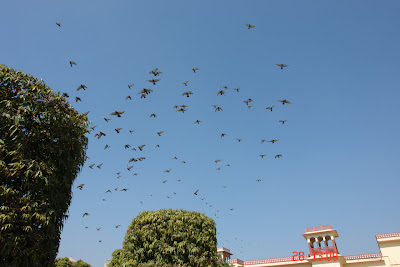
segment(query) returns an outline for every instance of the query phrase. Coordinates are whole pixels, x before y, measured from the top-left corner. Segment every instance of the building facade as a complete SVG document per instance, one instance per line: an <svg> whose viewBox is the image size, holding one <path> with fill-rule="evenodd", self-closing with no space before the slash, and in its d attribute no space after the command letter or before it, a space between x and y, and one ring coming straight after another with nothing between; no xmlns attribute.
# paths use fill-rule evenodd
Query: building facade
<svg viewBox="0 0 400 267"><path fill-rule="evenodd" d="M288 266L293 267L393 267L400 267L400 232L396 233L384 234L376 235L377 242L380 249L380 253L374 253L346 256L341 255L338 250L335 240L338 236L337 231L333 229L330 224L314 227L306 227L306 231L303 235L308 244L309 254L303 254L300 252L288 257L244 261L239 259L231 259L232 254L229 249L221 247L217 248L218 256L225 262L230 263L237 267L264 267L275 266L284 267Z"/></svg>

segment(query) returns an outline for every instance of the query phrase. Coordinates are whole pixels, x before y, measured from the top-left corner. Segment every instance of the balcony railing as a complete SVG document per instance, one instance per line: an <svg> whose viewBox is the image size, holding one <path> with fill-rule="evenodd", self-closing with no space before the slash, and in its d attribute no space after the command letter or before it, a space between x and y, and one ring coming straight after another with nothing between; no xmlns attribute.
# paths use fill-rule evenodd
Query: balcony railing
<svg viewBox="0 0 400 267"><path fill-rule="evenodd" d="M327 252L338 252L336 251L334 246L329 246L327 247L321 247L313 248L313 252L314 250L315 254L318 254L320 252L324 253L323 254Z"/></svg>
<svg viewBox="0 0 400 267"><path fill-rule="evenodd" d="M320 231L321 230L332 229L332 228L330 224L326 225L323 225L310 227L306 227L306 232Z"/></svg>

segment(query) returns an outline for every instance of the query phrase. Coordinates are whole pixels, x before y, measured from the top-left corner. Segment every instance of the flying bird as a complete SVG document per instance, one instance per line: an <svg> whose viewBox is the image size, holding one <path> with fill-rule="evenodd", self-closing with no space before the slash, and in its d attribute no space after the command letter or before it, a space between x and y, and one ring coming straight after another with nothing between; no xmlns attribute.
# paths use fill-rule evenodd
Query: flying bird
<svg viewBox="0 0 400 267"><path fill-rule="evenodd" d="M129 90L133 85L134 87L134 84L133 84L132 84L128 85Z"/></svg>
<svg viewBox="0 0 400 267"><path fill-rule="evenodd" d="M82 101L81 98L77 97L75 98L76 100L76 102L81 101Z"/></svg>
<svg viewBox="0 0 400 267"><path fill-rule="evenodd" d="M125 188L123 189L119 190L121 191L127 191L129 189Z"/></svg>
<svg viewBox="0 0 400 267"><path fill-rule="evenodd" d="M132 133L136 130L129 130L130 133Z"/></svg>
<svg viewBox="0 0 400 267"><path fill-rule="evenodd" d="M226 92L222 90L218 91L217 95L225 95Z"/></svg>
<svg viewBox="0 0 400 267"><path fill-rule="evenodd" d="M228 134L222 133L221 136L221 138L225 136L226 135Z"/></svg>
<svg viewBox="0 0 400 267"><path fill-rule="evenodd" d="M161 182L165 183L169 180L164 180Z"/></svg>
<svg viewBox="0 0 400 267"><path fill-rule="evenodd" d="M258 155L262 158L266 156L266 155L267 154Z"/></svg>
<svg viewBox="0 0 400 267"><path fill-rule="evenodd" d="M117 117L121 117L121 113L122 114L126 111L116 111L112 113L109 115L114 115L115 116L116 114Z"/></svg>
<svg viewBox="0 0 400 267"><path fill-rule="evenodd" d="M161 134L165 131L163 131L157 132L158 135L161 136Z"/></svg>
<svg viewBox="0 0 400 267"><path fill-rule="evenodd" d="M256 179L257 182L260 182L262 180L260 179Z"/></svg>
<svg viewBox="0 0 400 267"><path fill-rule="evenodd" d="M84 185L86 184L81 184L76 187L81 190L82 190Z"/></svg>
<svg viewBox="0 0 400 267"><path fill-rule="evenodd" d="M180 112L184 113L184 112L188 110L186 109L182 108L175 111Z"/></svg>
<svg viewBox="0 0 400 267"><path fill-rule="evenodd" d="M90 215L89 213L85 212L82 217L84 217Z"/></svg>
<svg viewBox="0 0 400 267"><path fill-rule="evenodd" d="M125 99L125 100L129 100L127 99L132 100L131 96L129 94Z"/></svg>
<svg viewBox="0 0 400 267"><path fill-rule="evenodd" d="M144 149L145 144L137 147L140 149L138 150L142 151L143 147Z"/></svg>
<svg viewBox="0 0 400 267"><path fill-rule="evenodd" d="M96 227L96 230L99 231L100 231L101 227L99 228ZM101 242L101 241L102 240L98 241Z"/></svg>
<svg viewBox="0 0 400 267"><path fill-rule="evenodd" d="M77 63L73 61L71 61L69 62L71 67L74 65L77 65Z"/></svg>
<svg viewBox="0 0 400 267"><path fill-rule="evenodd" d="M272 111L274 107L274 105L271 106L266 108L267 109L269 109L272 113Z"/></svg>
<svg viewBox="0 0 400 267"><path fill-rule="evenodd" d="M77 88L77 91L82 90L80 89L86 90L87 86L82 84Z"/></svg>
<svg viewBox="0 0 400 267"><path fill-rule="evenodd" d="M115 228L118 228L122 225L116 225Z"/></svg>
<svg viewBox="0 0 400 267"><path fill-rule="evenodd" d="M151 92L154 90L150 89L143 88L143 90L141 90L138 94L146 95L151 93ZM144 97L145 99L145 96Z"/></svg>
<svg viewBox="0 0 400 267"><path fill-rule="evenodd" d="M151 114L150 117L154 117L154 118L158 116L155 114Z"/></svg>
<svg viewBox="0 0 400 267"><path fill-rule="evenodd" d="M189 92L185 92L181 95L183 96L186 95L188 97L193 94L191 91L187 91Z"/></svg>
<svg viewBox="0 0 400 267"><path fill-rule="evenodd" d="M279 120L279 123L280 121L283 125L286 121L287 120Z"/></svg>
<svg viewBox="0 0 400 267"><path fill-rule="evenodd" d="M61 24L58 22L56 22L56 25L60 27L61 27Z"/></svg>
<svg viewBox="0 0 400 267"><path fill-rule="evenodd" d="M275 158L279 158L283 156L280 154L277 155L275 155Z"/></svg>
<svg viewBox="0 0 400 267"><path fill-rule="evenodd" d="M183 83L186 87L188 82L188 81L187 81Z"/></svg>
<svg viewBox="0 0 400 267"><path fill-rule="evenodd" d="M167 172L168 173L173 169L168 169L170 170L165 170L164 173Z"/></svg>
<svg viewBox="0 0 400 267"><path fill-rule="evenodd" d="M235 91L239 92L240 88L239 86L238 88L234 88Z"/></svg>
<svg viewBox="0 0 400 267"><path fill-rule="evenodd" d="M199 190L198 188L194 193L196 196Z"/></svg>
<svg viewBox="0 0 400 267"><path fill-rule="evenodd" d="M127 167L128 172L129 171L135 166L131 165L133 166Z"/></svg>
<svg viewBox="0 0 400 267"><path fill-rule="evenodd" d="M291 102L290 102L285 99L283 100L278 100L278 102L281 102L284 106L285 102L287 104L291 104Z"/></svg>
<svg viewBox="0 0 400 267"><path fill-rule="evenodd" d="M102 163L96 166L96 167L100 169L102 168L100 167L104 164Z"/></svg>
<svg viewBox="0 0 400 267"><path fill-rule="evenodd" d="M266 141L269 142L274 143L280 140L269 140L271 141Z"/></svg>
<svg viewBox="0 0 400 267"><path fill-rule="evenodd" d="M92 164L88 166L92 169L93 169L93 168L95 165L96 164Z"/></svg>
<svg viewBox="0 0 400 267"><path fill-rule="evenodd" d="M246 24L246 25L248 28L249 29L256 27L255 26L250 24Z"/></svg>
<svg viewBox="0 0 400 267"><path fill-rule="evenodd" d="M278 66L282 69L285 67L289 66L285 64L275 64Z"/></svg>
<svg viewBox="0 0 400 267"><path fill-rule="evenodd" d="M125 147L125 149L132 147L128 144L127 144L123 147Z"/></svg>
<svg viewBox="0 0 400 267"><path fill-rule="evenodd" d="M106 118L103 119L107 122L112 119Z"/></svg>
<svg viewBox="0 0 400 267"><path fill-rule="evenodd" d="M95 137L98 137L99 140L102 136L106 136L107 135L103 132L98 133L100 134L95 134Z"/></svg>
<svg viewBox="0 0 400 267"><path fill-rule="evenodd" d="M215 163L217 163L221 161L222 160L217 159L216 161L215 159Z"/></svg>
<svg viewBox="0 0 400 267"><path fill-rule="evenodd" d="M118 133L120 133L120 131L124 128L117 128L114 130Z"/></svg>
<svg viewBox="0 0 400 267"><path fill-rule="evenodd" d="M240 142L242 141L242 139L236 138L237 141Z"/></svg>
<svg viewBox="0 0 400 267"><path fill-rule="evenodd" d="M196 73L196 70L200 70L197 68L193 68L191 69L195 72L193 73Z"/></svg>
<svg viewBox="0 0 400 267"><path fill-rule="evenodd" d="M192 124L196 124L197 123L198 124L202 121L199 120L197 120Z"/></svg>
<svg viewBox="0 0 400 267"><path fill-rule="evenodd" d="M110 147L107 143L106 146L105 145L104 150Z"/></svg>
<svg viewBox="0 0 400 267"><path fill-rule="evenodd" d="M156 82L160 81L162 79L153 79L151 80L146 80L149 82L153 83L153 85L156 85Z"/></svg>
<svg viewBox="0 0 400 267"><path fill-rule="evenodd" d="M223 86L220 88L227 89L229 88L227 86Z"/></svg>
<svg viewBox="0 0 400 267"><path fill-rule="evenodd" d="M220 107L216 107L215 110L215 112L219 111L223 111L224 110Z"/></svg>
<svg viewBox="0 0 400 267"><path fill-rule="evenodd" d="M152 75L156 76L162 72L158 72L158 68L155 68L155 69L149 72L149 74L154 74Z"/></svg>

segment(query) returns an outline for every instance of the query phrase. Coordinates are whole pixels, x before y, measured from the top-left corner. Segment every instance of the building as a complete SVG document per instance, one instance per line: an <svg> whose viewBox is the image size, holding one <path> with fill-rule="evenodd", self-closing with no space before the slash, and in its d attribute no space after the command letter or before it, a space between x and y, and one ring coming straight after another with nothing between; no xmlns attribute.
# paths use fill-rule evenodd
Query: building
<svg viewBox="0 0 400 267"><path fill-rule="evenodd" d="M306 228L306 232L302 236L307 240L309 253L307 254L300 252L288 257L244 261L239 259L231 259L232 254L229 249L221 247L217 248L218 256L225 262L230 263L237 267L264 267L268 266L291 267L384 267L395 266L400 267L400 232L388 234L384 234L376 235L377 242L380 249L380 253L374 253L346 256L341 255L338 250L335 240L339 236L336 230L332 229L331 224L314 227Z"/></svg>

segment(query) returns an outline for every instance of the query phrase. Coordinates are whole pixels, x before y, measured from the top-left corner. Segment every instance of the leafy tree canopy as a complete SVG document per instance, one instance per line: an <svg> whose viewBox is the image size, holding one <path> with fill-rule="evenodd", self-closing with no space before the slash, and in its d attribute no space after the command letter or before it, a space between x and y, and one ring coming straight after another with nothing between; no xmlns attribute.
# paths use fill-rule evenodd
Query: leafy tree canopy
<svg viewBox="0 0 400 267"><path fill-rule="evenodd" d="M57 258L55 261L55 267L91 267L91 265L81 260L78 260L78 261L74 263L70 261L68 257L63 257L65 258Z"/></svg>
<svg viewBox="0 0 400 267"><path fill-rule="evenodd" d="M175 210L169 209L167 210L147 211L140 213L137 217L133 219L126 233L123 245L123 249L118 249L113 252L111 261L108 267L125 266L225 266L229 265L218 262L217 251L216 246L217 242L216 235L216 229L214 220L200 213L181 210Z"/></svg>
<svg viewBox="0 0 400 267"><path fill-rule="evenodd" d="M0 266L49 266L53 264L59 247L60 235L71 199L72 185L86 158L86 151L88 140L85 135L89 121L86 116L79 114L68 102L65 98L53 92L44 82L24 73L0 64L0 212Z"/></svg>

